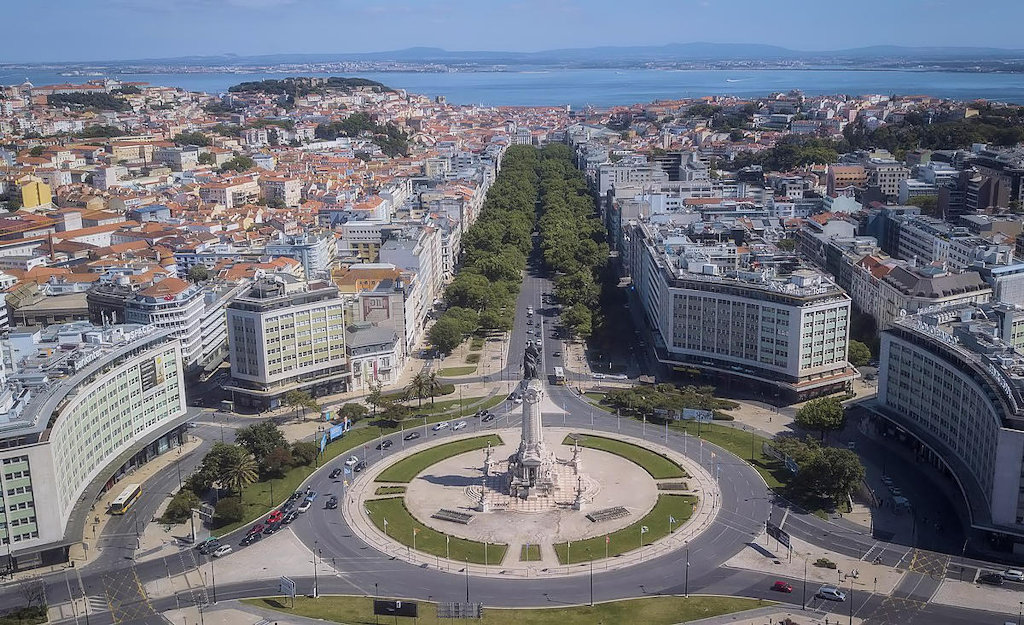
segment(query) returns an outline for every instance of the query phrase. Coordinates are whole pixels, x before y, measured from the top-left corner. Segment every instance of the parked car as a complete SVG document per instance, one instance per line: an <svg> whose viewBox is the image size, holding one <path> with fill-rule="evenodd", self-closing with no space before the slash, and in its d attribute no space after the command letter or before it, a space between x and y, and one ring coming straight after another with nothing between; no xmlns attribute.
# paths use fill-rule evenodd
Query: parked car
<svg viewBox="0 0 1024 625"><path fill-rule="evenodd" d="M359 458L354 455L344 461L345 466L350 467L350 468L354 466L359 462Z"/></svg>
<svg viewBox="0 0 1024 625"><path fill-rule="evenodd" d="M268 524L265 529L263 533L265 535L271 535L277 532L282 526L282 521L277 522Z"/></svg>
<svg viewBox="0 0 1024 625"><path fill-rule="evenodd" d="M270 524L275 523L280 521L284 513L279 510L273 510L268 516L265 523Z"/></svg>
<svg viewBox="0 0 1024 625"><path fill-rule="evenodd" d="M488 413L480 420L485 423L492 421L495 419L495 415L490 413Z"/></svg>
<svg viewBox="0 0 1024 625"><path fill-rule="evenodd" d="M467 426L467 422L463 420L458 422L454 424L453 428L453 431L457 431L463 429Z"/></svg>
<svg viewBox="0 0 1024 625"><path fill-rule="evenodd" d="M993 572L982 573L978 578L978 582L990 585L998 586L1002 586L1004 582L1004 578L1001 574Z"/></svg>
<svg viewBox="0 0 1024 625"><path fill-rule="evenodd" d="M331 471L331 472L329 476L329 479L337 479L342 473L342 469L340 468L336 468Z"/></svg>
<svg viewBox="0 0 1024 625"><path fill-rule="evenodd" d="M1017 569L1006 569L1002 574L1003 578L1007 580L1019 582L1024 582L1024 571Z"/></svg>
<svg viewBox="0 0 1024 625"><path fill-rule="evenodd" d="M443 421L436 424L432 427L432 431L439 431L450 427L450 423L447 421Z"/></svg>
<svg viewBox="0 0 1024 625"><path fill-rule="evenodd" d="M367 465L365 461L360 461L355 465L354 470L354 471L358 473L365 469Z"/></svg>
<svg viewBox="0 0 1024 625"><path fill-rule="evenodd" d="M297 503L293 500L288 500L290 501L285 502L280 509L282 513L286 516L295 509Z"/></svg>
<svg viewBox="0 0 1024 625"><path fill-rule="evenodd" d="M240 543L241 546L247 546L261 539L263 533L259 532L251 532L245 536Z"/></svg>
<svg viewBox="0 0 1024 625"><path fill-rule="evenodd" d="M262 532L265 526L261 523L258 523L249 529L248 534L257 534Z"/></svg>
<svg viewBox="0 0 1024 625"><path fill-rule="evenodd" d="M297 512L302 513L306 512L311 508L312 504L312 500L306 499L297 507Z"/></svg>
<svg viewBox="0 0 1024 625"><path fill-rule="evenodd" d="M817 597L827 600L839 602L845 601L846 597L845 593L834 586L828 585L822 585L819 589L816 594Z"/></svg>
<svg viewBox="0 0 1024 625"><path fill-rule="evenodd" d="M337 496L331 496L326 503L326 509L336 509L338 505L338 500Z"/></svg>
<svg viewBox="0 0 1024 625"><path fill-rule="evenodd" d="M299 514L297 510L292 510L285 515L282 520L282 524L285 525L289 524L298 518Z"/></svg>
<svg viewBox="0 0 1024 625"><path fill-rule="evenodd" d="M213 551L212 555L215 557L220 557L231 553L232 549L231 545L224 544L220 546L215 550Z"/></svg>
<svg viewBox="0 0 1024 625"><path fill-rule="evenodd" d="M386 450L393 445L393 441L390 439L383 439L377 446L377 450Z"/></svg>
<svg viewBox="0 0 1024 625"><path fill-rule="evenodd" d="M781 580L779 581L775 581L771 588L774 591L786 593L793 593L793 585Z"/></svg>
<svg viewBox="0 0 1024 625"><path fill-rule="evenodd" d="M411 431L403 437L403 440L409 441L410 440L418 439L421 435L418 431Z"/></svg>

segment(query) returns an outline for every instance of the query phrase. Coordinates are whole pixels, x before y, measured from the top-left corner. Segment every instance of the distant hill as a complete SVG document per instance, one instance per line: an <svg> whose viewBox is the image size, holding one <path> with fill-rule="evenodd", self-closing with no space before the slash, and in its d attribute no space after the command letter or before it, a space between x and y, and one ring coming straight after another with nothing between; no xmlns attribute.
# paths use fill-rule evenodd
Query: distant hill
<svg viewBox="0 0 1024 625"><path fill-rule="evenodd" d="M477 64L496 65L539 65L572 64L612 66L648 62L722 61L838 61L883 59L909 61L915 60L926 61L1024 59L1024 50L983 47L940 47L873 46L831 51L804 51L762 44L693 42L651 46L610 46L558 49L530 52L496 51L453 51L431 47L414 47L391 51L356 53L282 54L249 56L231 55L182 57L117 61L116 64L158 63L162 64L259 65L294 63L324 63L350 61L391 61L411 63Z"/></svg>

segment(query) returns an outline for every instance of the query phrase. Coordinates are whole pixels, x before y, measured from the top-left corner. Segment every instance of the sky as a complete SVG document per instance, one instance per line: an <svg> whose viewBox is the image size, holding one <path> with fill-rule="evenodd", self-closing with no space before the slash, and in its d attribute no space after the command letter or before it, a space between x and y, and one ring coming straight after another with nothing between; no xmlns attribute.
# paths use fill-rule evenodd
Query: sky
<svg viewBox="0 0 1024 625"><path fill-rule="evenodd" d="M1024 0L859 0L855 2L823 2L819 0L230 0L3 0L5 31L0 63L121 60L202 55L372 52L426 46L455 50L500 50L523 51L615 45L655 45L696 42L773 44L799 50L830 50L872 45L945 46L978 46L1024 48L1019 38L1020 23L1024 23Z"/></svg>

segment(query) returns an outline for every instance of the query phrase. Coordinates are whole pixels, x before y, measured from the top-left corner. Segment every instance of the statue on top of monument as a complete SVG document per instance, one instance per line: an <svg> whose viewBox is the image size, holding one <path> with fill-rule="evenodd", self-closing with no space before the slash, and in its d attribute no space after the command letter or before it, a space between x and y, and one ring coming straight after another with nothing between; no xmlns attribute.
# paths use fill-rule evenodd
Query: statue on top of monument
<svg viewBox="0 0 1024 625"><path fill-rule="evenodd" d="M530 342L526 348L524 356L524 379L540 379L540 374L539 370L540 362L540 350Z"/></svg>

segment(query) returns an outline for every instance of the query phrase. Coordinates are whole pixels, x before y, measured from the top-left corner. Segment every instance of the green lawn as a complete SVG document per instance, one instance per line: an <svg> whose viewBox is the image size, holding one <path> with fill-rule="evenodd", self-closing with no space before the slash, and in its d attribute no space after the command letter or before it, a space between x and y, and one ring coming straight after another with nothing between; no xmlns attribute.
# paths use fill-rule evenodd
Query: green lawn
<svg viewBox="0 0 1024 625"><path fill-rule="evenodd" d="M541 561L541 555L540 546L536 544L528 544L526 545L522 545L519 560L522 561Z"/></svg>
<svg viewBox="0 0 1024 625"><path fill-rule="evenodd" d="M421 406L417 405L411 405L419 414L436 415L454 408L460 408L472 405L484 399L484 396L473 396L460 399L457 398L448 400L436 401L432 404L426 398Z"/></svg>
<svg viewBox="0 0 1024 625"><path fill-rule="evenodd" d="M469 347L470 351L479 351L483 349L485 343L485 339L483 337L475 336L471 339Z"/></svg>
<svg viewBox="0 0 1024 625"><path fill-rule="evenodd" d="M468 365L466 366L459 366L440 369L438 372L438 376L443 377L452 377L468 375L474 373L477 369L477 365Z"/></svg>
<svg viewBox="0 0 1024 625"><path fill-rule="evenodd" d="M590 625L634 623L646 625L670 625L774 605L774 602L752 599L714 596L660 596L602 603L593 606L563 607L539 609L502 609L486 607L479 625ZM280 612L352 625L366 625L378 622L373 615L373 597L320 596L317 600L297 595L294 610L290 609L291 599L282 597L240 600L256 607L272 609ZM437 623L436 604L418 600L418 616L425 623Z"/></svg>
<svg viewBox="0 0 1024 625"><path fill-rule="evenodd" d="M672 532L676 531L682 523L689 519L698 498L688 495L676 495L662 493L651 511L641 519L626 527L608 534L607 555L611 557L640 548L641 535L640 530L642 526L647 526L649 530L642 535L645 546L669 535L669 516L673 516ZM568 545L564 542L555 544L554 549L561 565L605 558L606 537L603 535L580 541L575 541Z"/></svg>
<svg viewBox="0 0 1024 625"><path fill-rule="evenodd" d="M762 453L762 444L770 440L753 433L729 426L705 423L700 425L700 437L715 444L747 461L762 475L769 487L773 489L784 488L791 476L782 464ZM698 424L694 422L673 421L669 426L676 431L685 431L692 436L696 437L698 430ZM700 444L695 438L691 444Z"/></svg>
<svg viewBox="0 0 1024 625"><path fill-rule="evenodd" d="M413 529L418 528L415 538L415 550L441 557L448 557L456 561L466 561L476 564L499 564L504 557L507 550L507 544L490 543L485 547L484 543L451 537L446 549L446 535L420 523L407 511L403 496L385 499L367 500L365 505L372 521L381 531L385 531L384 520L388 522L386 534L404 545L412 546L414 538Z"/></svg>
<svg viewBox="0 0 1024 625"><path fill-rule="evenodd" d="M572 445L574 435L582 447L597 449L620 456L635 463L643 468L655 479L676 478L688 477L687 473L675 463L665 456L633 444L604 437L589 435L575 434L566 437L563 441L563 445Z"/></svg>
<svg viewBox="0 0 1024 625"><path fill-rule="evenodd" d="M404 459L397 462L386 469L376 478L376 482L399 483L408 482L427 468L447 458L467 452L484 448L489 445L494 446L502 445L502 439L498 436L494 434L460 440L435 446L416 453Z"/></svg>
<svg viewBox="0 0 1024 625"><path fill-rule="evenodd" d="M475 364L479 363L481 354L477 353L472 353L467 356L465 360L467 364Z"/></svg>
<svg viewBox="0 0 1024 625"><path fill-rule="evenodd" d="M380 486L376 488L374 495L377 496L403 494L407 491L405 486Z"/></svg>

